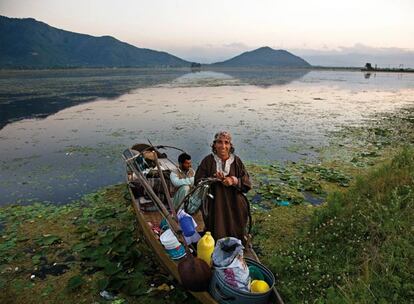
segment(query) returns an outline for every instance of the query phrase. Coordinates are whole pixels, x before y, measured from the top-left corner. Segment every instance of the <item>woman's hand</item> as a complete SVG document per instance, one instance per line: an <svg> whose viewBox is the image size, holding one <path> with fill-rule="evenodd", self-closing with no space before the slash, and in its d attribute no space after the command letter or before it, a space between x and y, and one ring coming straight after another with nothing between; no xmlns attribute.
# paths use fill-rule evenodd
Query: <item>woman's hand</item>
<svg viewBox="0 0 414 304"><path fill-rule="evenodd" d="M223 182L225 178L225 177L223 172L218 172L215 174L215 178L216 176L217 178L222 180Z"/></svg>
<svg viewBox="0 0 414 304"><path fill-rule="evenodd" d="M238 179L236 177L232 176L228 176L224 178L223 181L222 181L225 186L229 186L236 185L238 183Z"/></svg>
<svg viewBox="0 0 414 304"><path fill-rule="evenodd" d="M238 179L234 176L229 176L225 177L223 172L218 172L214 174L215 177L221 180L224 185L227 186L237 185L238 181Z"/></svg>

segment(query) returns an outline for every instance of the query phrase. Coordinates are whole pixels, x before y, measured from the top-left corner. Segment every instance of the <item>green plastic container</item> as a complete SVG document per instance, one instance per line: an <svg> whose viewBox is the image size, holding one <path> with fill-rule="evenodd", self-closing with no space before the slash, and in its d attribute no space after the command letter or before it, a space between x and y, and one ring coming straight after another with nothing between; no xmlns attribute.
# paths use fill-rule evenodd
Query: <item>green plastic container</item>
<svg viewBox="0 0 414 304"><path fill-rule="evenodd" d="M222 278L220 278L214 271L210 286L209 291L212 296L218 303L223 304L268 304L271 293L275 283L275 279L273 273L263 265L249 258L244 258L248 266L254 266L259 268L270 288L267 292L261 293L253 293L240 290L232 287L226 284Z"/></svg>

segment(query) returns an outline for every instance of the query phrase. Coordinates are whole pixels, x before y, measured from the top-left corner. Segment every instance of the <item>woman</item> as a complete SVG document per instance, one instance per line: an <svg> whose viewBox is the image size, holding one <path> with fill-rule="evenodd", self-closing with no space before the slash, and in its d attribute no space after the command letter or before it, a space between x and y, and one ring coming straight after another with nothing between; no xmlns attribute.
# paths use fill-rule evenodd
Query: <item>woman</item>
<svg viewBox="0 0 414 304"><path fill-rule="evenodd" d="M234 154L234 149L230 133L222 131L215 134L214 140L212 144L212 153L204 158L196 171L195 180L196 185L202 178L211 177L217 177L222 181L212 184L210 193L214 196L208 198L208 203L207 214L203 214L206 230L211 232L215 240L225 237L233 236L245 243L246 228L249 215L249 202L243 194L251 189L251 184L248 173L239 157Z"/></svg>

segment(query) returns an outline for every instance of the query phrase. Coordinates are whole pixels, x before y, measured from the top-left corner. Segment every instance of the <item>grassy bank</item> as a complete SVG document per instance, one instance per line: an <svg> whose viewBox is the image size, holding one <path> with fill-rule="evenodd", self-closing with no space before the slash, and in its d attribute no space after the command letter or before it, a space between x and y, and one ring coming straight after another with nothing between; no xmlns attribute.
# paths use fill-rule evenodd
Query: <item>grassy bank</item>
<svg viewBox="0 0 414 304"><path fill-rule="evenodd" d="M414 150L407 148L398 153L393 159L372 170L364 176L357 177L355 182L346 192L335 192L330 195L326 206L318 209L310 216L299 213L296 222L302 217L304 223L301 229L297 229L295 234L286 234L286 240L280 240L280 232L275 233L275 229L279 226L276 220L281 219L283 224L284 215L274 211L267 215L274 219L257 223L255 230L265 232L264 239L259 236L259 245L268 250L272 247L276 250L265 252L267 263L279 279L278 287L288 303L410 303L414 296L413 271L414 251L413 232L414 210Z"/></svg>

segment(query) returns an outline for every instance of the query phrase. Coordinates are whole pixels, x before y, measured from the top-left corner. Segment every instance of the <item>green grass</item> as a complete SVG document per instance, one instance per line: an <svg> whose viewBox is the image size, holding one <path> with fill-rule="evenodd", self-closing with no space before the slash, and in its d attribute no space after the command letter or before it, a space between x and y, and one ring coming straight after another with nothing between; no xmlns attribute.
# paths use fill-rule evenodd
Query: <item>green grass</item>
<svg viewBox="0 0 414 304"><path fill-rule="evenodd" d="M405 148L391 160L361 177L345 192L336 192L330 195L327 206L319 209L313 214L309 223L293 241L273 253L268 258L270 267L279 279L278 288L287 303L409 303L414 297L414 244L413 239L414 205L414 149Z"/></svg>

